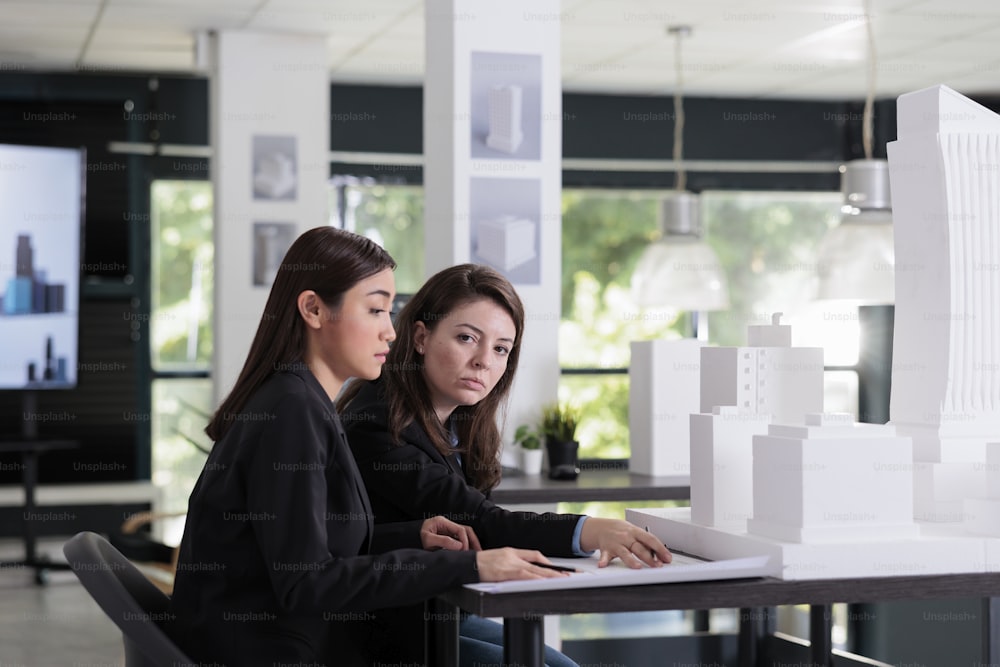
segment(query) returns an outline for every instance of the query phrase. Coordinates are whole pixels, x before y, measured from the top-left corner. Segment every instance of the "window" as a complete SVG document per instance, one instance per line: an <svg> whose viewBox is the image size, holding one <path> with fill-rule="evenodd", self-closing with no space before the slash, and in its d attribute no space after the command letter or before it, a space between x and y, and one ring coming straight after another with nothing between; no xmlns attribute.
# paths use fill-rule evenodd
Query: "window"
<svg viewBox="0 0 1000 667"><path fill-rule="evenodd" d="M151 185L151 274L150 353L152 373L152 481L163 491L163 511L185 511L189 494L200 471L211 443L203 431L212 410L212 387L209 379L212 348L212 308L214 256L211 184L205 181L156 180Z"/></svg>
<svg viewBox="0 0 1000 667"><path fill-rule="evenodd" d="M559 344L562 373L559 398L579 403L586 413L579 430L582 458L627 458L629 341L660 337L679 338L692 332L690 314L666 311L640 313L629 294L631 276L643 248L658 237L657 204L663 193L654 191L591 190L566 189L563 194L563 307ZM705 238L718 254L728 277L731 309L707 315L709 343L734 347L746 343L746 326L770 323L772 312L784 312L783 323L793 324L796 345L826 347L828 365L847 366L857 363L857 317L848 305L814 304L816 249L825 232L837 221L841 199L840 193L720 192L701 193ZM838 370L827 374L827 410L857 412L856 373Z"/></svg>
<svg viewBox="0 0 1000 667"><path fill-rule="evenodd" d="M370 178L365 179L346 176L337 176L330 180L330 198L331 224L370 238L387 250L398 263L395 273L396 291L400 294L413 294L424 282L424 261L423 188L419 186L387 184L381 184Z"/></svg>

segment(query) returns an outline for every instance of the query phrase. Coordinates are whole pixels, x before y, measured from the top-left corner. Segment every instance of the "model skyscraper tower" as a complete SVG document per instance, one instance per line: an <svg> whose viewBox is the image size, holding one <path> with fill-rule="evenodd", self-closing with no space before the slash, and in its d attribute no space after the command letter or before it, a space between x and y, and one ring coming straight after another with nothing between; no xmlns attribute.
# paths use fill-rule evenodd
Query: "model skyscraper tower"
<svg viewBox="0 0 1000 667"><path fill-rule="evenodd" d="M915 512L918 519L946 522L961 522L963 497L982 495L985 479L980 469L986 461L986 442L1000 440L1000 199L997 188L1000 171L1000 116L946 87L938 86L900 96L898 103L898 140L888 145L895 226L896 294L890 419L900 433L912 436L916 463Z"/></svg>

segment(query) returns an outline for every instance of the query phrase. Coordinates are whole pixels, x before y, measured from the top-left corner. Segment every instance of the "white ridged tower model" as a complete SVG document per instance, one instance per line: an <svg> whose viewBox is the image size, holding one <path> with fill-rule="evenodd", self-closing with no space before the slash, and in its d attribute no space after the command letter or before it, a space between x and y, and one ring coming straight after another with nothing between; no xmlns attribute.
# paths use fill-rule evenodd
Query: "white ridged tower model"
<svg viewBox="0 0 1000 667"><path fill-rule="evenodd" d="M915 468L915 515L920 520L961 524L965 519L964 498L985 496L987 443L1000 441L1000 116L943 85L900 96L898 103L898 140L888 145L895 231L896 292L890 420L900 433L913 437Z"/></svg>

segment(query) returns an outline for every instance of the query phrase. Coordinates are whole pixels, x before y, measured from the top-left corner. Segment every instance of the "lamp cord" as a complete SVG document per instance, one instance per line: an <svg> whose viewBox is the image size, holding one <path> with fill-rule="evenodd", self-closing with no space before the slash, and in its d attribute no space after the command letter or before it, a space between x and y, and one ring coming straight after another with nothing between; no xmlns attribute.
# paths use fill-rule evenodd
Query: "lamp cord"
<svg viewBox="0 0 1000 667"><path fill-rule="evenodd" d="M867 92L863 114L863 144L865 157L870 160L872 156L873 130L873 103L875 94L877 70L877 58L874 34L871 17L871 0L864 0L864 12L868 45L868 63L869 67Z"/></svg>
<svg viewBox="0 0 1000 667"><path fill-rule="evenodd" d="M674 126L673 159L676 166L676 191L682 191L686 190L686 173L682 165L683 145L683 132L685 119L682 100L683 96L683 82L682 51L681 44L685 31L679 28L674 30L676 40L675 45L676 86L673 98L675 121Z"/></svg>

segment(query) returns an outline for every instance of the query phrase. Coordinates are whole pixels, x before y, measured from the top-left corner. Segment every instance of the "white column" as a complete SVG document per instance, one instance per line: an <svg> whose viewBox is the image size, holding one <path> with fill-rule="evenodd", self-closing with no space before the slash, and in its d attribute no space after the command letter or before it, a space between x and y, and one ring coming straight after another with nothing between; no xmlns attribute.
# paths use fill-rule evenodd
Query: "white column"
<svg viewBox="0 0 1000 667"><path fill-rule="evenodd" d="M211 171L214 195L214 239L215 243L214 298L215 308L213 373L216 404L231 390L244 362L264 307L276 267L288 246L301 232L327 223L327 193L329 141L329 90L327 54L324 37L315 35L224 30L212 37L212 68L210 90Z"/></svg>
<svg viewBox="0 0 1000 667"><path fill-rule="evenodd" d="M537 418L539 405L556 399L559 374L557 341L560 307L561 219L561 154L560 3L556 0L513 0L501 3L471 3L460 0L427 0L426 5L426 67L424 93L425 216L427 276L456 263L472 262L493 265L512 281L526 306L526 332L506 430L508 437L517 424Z"/></svg>

